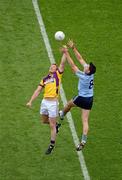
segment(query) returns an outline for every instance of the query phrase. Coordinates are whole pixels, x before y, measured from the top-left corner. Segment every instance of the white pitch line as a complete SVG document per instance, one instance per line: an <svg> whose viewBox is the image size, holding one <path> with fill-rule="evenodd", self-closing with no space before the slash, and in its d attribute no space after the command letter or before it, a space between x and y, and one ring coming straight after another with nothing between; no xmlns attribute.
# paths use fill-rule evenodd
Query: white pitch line
<svg viewBox="0 0 122 180"><path fill-rule="evenodd" d="M40 27L40 31L44 41L45 45L48 55L49 59L51 63L55 63L55 59L53 55L51 47L46 31L45 27L41 14L38 4L37 0L32 0L32 1L34 8L38 21ZM82 151L78 151L77 153L79 160L81 168L84 178L84 180L90 180L90 178L86 165ZM67 115L67 117L69 125L72 135L75 146L77 146L78 143L79 145L79 141L76 131L74 124L74 122L71 114L70 111ZM67 102L64 90L62 84L61 86L61 97L64 107Z"/></svg>

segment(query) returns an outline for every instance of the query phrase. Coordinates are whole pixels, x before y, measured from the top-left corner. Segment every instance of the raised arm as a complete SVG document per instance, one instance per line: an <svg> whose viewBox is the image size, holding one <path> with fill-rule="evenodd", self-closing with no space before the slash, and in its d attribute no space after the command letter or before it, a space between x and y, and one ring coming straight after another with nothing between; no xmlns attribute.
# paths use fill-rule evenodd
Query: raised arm
<svg viewBox="0 0 122 180"><path fill-rule="evenodd" d="M65 55L68 62L74 72L77 72L79 69L78 68L74 63L69 53L67 48L62 48L62 51L64 55Z"/></svg>
<svg viewBox="0 0 122 180"><path fill-rule="evenodd" d="M77 49L73 41L71 39L68 43L68 46L73 49L73 51L77 59L84 68L86 64L87 65L86 61L85 61Z"/></svg>
<svg viewBox="0 0 122 180"><path fill-rule="evenodd" d="M30 99L26 105L29 107L33 106L32 105L32 102L36 99L42 90L43 87L39 85L35 91L34 92Z"/></svg>
<svg viewBox="0 0 122 180"><path fill-rule="evenodd" d="M60 64L58 68L60 72L63 72L64 70L66 59L65 53L64 55L63 53Z"/></svg>

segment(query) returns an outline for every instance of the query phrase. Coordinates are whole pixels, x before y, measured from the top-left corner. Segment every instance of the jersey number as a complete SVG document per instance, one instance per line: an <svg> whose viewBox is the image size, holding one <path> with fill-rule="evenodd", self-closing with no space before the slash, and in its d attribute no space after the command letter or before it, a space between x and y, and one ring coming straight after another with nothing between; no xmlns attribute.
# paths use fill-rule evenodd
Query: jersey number
<svg viewBox="0 0 122 180"><path fill-rule="evenodd" d="M89 89L92 89L94 84L93 79L90 81Z"/></svg>

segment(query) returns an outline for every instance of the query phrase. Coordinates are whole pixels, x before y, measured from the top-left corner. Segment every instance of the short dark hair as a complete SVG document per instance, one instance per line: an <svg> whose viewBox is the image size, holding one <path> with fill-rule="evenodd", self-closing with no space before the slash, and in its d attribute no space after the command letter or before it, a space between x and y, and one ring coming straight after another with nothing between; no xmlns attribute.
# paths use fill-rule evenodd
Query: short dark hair
<svg viewBox="0 0 122 180"><path fill-rule="evenodd" d="M96 66L91 62L88 64L90 65L89 68L90 72L89 75L94 74L96 71Z"/></svg>
<svg viewBox="0 0 122 180"><path fill-rule="evenodd" d="M52 65L56 65L57 67L57 64L55 63L50 64Z"/></svg>
<svg viewBox="0 0 122 180"><path fill-rule="evenodd" d="M58 69L58 65L56 63L52 63L51 65L55 65L56 67L56 69Z"/></svg>

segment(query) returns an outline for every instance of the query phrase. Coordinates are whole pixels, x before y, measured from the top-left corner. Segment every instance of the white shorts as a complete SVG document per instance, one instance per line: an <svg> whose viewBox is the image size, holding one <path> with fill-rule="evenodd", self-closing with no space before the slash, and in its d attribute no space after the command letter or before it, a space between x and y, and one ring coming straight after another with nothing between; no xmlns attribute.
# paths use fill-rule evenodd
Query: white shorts
<svg viewBox="0 0 122 180"><path fill-rule="evenodd" d="M59 104L57 100L55 101L51 101L44 99L43 99L41 103L40 110L40 114L47 115L51 118L57 117L58 116Z"/></svg>

